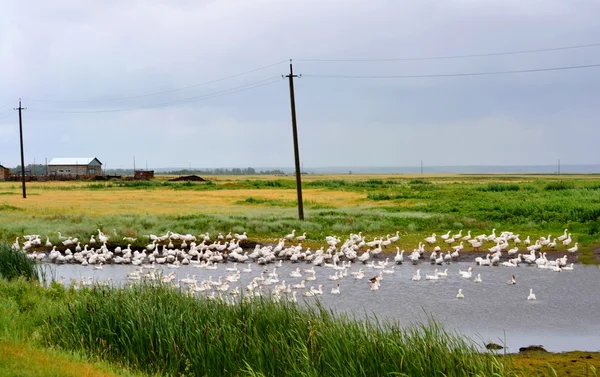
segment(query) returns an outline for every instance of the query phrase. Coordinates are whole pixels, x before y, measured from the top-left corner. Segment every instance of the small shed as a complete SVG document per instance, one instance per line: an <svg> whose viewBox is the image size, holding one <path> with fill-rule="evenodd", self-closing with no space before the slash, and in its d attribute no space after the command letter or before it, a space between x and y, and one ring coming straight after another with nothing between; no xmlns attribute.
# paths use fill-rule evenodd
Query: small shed
<svg viewBox="0 0 600 377"><path fill-rule="evenodd" d="M0 165L0 181L3 181L8 180L11 174L10 171L10 169L5 167L2 165Z"/></svg>
<svg viewBox="0 0 600 377"><path fill-rule="evenodd" d="M135 170L134 175L134 179L139 180L146 180L153 179L154 177L154 171L146 170Z"/></svg>
<svg viewBox="0 0 600 377"><path fill-rule="evenodd" d="M70 178L83 177L94 177L102 174L102 163L96 158L85 157L87 158L53 158L48 164L48 170L50 176Z"/></svg>

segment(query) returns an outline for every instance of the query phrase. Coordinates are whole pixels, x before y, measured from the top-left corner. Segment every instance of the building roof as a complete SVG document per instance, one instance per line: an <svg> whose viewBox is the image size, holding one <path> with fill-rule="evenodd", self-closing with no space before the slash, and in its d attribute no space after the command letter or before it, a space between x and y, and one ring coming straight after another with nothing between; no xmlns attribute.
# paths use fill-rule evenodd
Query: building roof
<svg viewBox="0 0 600 377"><path fill-rule="evenodd" d="M54 158L47 164L50 165L87 165L91 163L91 162L95 160L99 163L102 164L97 158L93 157L92 158L88 157L82 158L84 157L80 158Z"/></svg>

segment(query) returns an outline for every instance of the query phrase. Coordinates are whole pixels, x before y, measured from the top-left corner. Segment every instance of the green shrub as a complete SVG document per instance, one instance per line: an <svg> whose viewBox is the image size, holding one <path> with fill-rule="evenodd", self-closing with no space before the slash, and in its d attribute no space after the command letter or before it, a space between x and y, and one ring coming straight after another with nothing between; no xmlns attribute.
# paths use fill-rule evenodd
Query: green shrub
<svg viewBox="0 0 600 377"><path fill-rule="evenodd" d="M519 185L518 184L496 183L488 183L487 185L482 187L478 188L478 190L486 192L494 192L515 191L519 191L520 189Z"/></svg>
<svg viewBox="0 0 600 377"><path fill-rule="evenodd" d="M422 179L414 179L409 181L409 184L414 185L428 185L432 184L432 182Z"/></svg>
<svg viewBox="0 0 600 377"><path fill-rule="evenodd" d="M392 200L392 196L386 193L369 193L367 196L368 199L376 201L388 200Z"/></svg>
<svg viewBox="0 0 600 377"><path fill-rule="evenodd" d="M549 191L553 191L566 190L575 188L575 186L573 182L565 181L556 181L548 183L545 187L545 190Z"/></svg>

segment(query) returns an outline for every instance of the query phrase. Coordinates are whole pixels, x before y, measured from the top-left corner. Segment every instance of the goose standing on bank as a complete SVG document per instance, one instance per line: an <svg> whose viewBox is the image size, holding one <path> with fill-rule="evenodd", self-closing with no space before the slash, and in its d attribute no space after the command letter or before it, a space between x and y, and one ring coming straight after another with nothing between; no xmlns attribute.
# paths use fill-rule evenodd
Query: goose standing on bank
<svg viewBox="0 0 600 377"><path fill-rule="evenodd" d="M561 242L565 240L566 238L567 240L568 234L568 229L565 229L564 232L564 234L558 237L557 236L558 241L562 241Z"/></svg>

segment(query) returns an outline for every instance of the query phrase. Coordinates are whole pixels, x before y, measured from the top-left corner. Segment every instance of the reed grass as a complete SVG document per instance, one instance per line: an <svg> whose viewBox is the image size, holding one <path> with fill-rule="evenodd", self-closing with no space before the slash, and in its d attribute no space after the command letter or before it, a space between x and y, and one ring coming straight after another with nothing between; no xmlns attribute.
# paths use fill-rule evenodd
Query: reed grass
<svg viewBox="0 0 600 377"><path fill-rule="evenodd" d="M7 245L0 243L0 277L8 280L12 280L22 278L29 280L39 281L40 277L40 270L36 262L28 258L24 252L20 251L16 251Z"/></svg>
<svg viewBox="0 0 600 377"><path fill-rule="evenodd" d="M117 362L151 373L162 373L170 375L231 376L248 374L270 376L382 376L387 375L426 376L507 375L504 367L491 354L483 354L468 340L457 334L447 332L435 321L403 328L393 322L381 322L376 319L361 319L328 311L318 304L303 307L295 304L276 303L266 299L229 305L224 302L189 297L169 287L144 285L124 289L97 288L78 294L65 311L48 319L45 332L48 342L69 350L82 350L110 361Z"/></svg>

